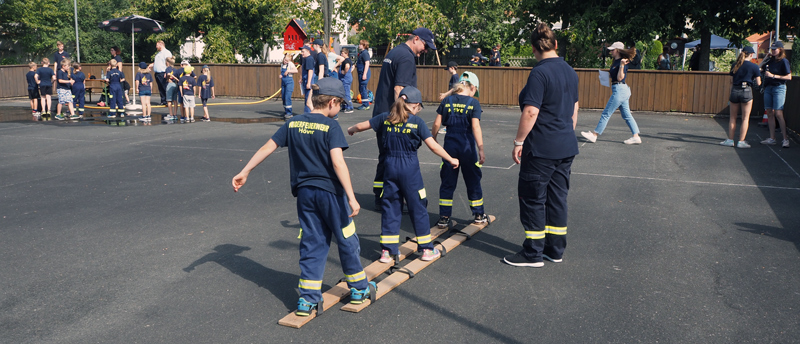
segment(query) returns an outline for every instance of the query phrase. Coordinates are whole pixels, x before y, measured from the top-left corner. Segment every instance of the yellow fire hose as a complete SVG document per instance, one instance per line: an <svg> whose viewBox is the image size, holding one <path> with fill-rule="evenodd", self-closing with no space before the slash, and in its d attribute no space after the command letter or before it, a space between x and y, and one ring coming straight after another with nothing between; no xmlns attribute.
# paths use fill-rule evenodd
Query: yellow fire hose
<svg viewBox="0 0 800 344"><path fill-rule="evenodd" d="M209 106L233 105L251 105L261 103L269 100L273 98L279 94L282 90L278 90L271 96L261 100L249 102L243 102L221 103L213 103L207 105ZM97 106L85 106L85 108L92 109L111 109L107 106L103 107ZM155 105L151 108L165 108L165 105Z"/></svg>

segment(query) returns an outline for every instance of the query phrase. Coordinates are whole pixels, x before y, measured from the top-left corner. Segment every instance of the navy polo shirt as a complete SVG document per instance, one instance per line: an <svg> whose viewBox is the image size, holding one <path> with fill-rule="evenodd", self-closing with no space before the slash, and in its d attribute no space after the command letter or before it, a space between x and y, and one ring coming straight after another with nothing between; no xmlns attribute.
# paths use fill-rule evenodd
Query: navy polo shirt
<svg viewBox="0 0 800 344"><path fill-rule="evenodd" d="M741 83L745 82L751 85L753 84L753 80L757 77L760 77L760 71L757 65L750 61L745 61L736 72L735 74L731 72L733 76L733 86L741 85Z"/></svg>
<svg viewBox="0 0 800 344"><path fill-rule="evenodd" d="M40 86L52 86L52 78L54 75L54 73L52 69L48 67L39 67L35 73L39 75Z"/></svg>
<svg viewBox="0 0 800 344"><path fill-rule="evenodd" d="M319 66L324 66L323 70L326 74L329 69L328 68L328 60L326 55L321 53L317 53L315 57L315 62L314 69L315 73L319 71ZM323 75L319 77L323 77L326 75Z"/></svg>
<svg viewBox="0 0 800 344"><path fill-rule="evenodd" d="M63 80L69 80L71 79L69 73L69 72L59 69L57 72L57 89L63 89L70 90L72 86L68 83L64 83L60 81Z"/></svg>
<svg viewBox="0 0 800 344"><path fill-rule="evenodd" d="M395 100L394 89L395 86L401 86L406 87L410 86L417 87L417 81L415 55L407 44L400 44L386 55L383 62L379 79L377 89L374 95L374 105L373 116L388 112Z"/></svg>
<svg viewBox="0 0 800 344"><path fill-rule="evenodd" d="M470 96L454 94L444 99L440 104L436 112L442 116L442 125L447 126L448 133L453 132L465 131L471 133L472 131L472 118L481 119L482 109L478 101ZM451 112L451 103L453 110Z"/></svg>
<svg viewBox="0 0 800 344"><path fill-rule="evenodd" d="M184 75L184 76L180 78L180 82L179 84L182 90L182 94L185 96L194 96L194 88L196 85L196 81L193 76L188 75Z"/></svg>
<svg viewBox="0 0 800 344"><path fill-rule="evenodd" d="M200 97L203 99L210 99L212 95L211 88L214 87L214 80L206 75L202 75L198 77L197 84L201 87L200 92Z"/></svg>
<svg viewBox="0 0 800 344"><path fill-rule="evenodd" d="M359 75L359 80L361 80L361 75L362 77L366 64L367 61L368 63L370 59L370 55L367 49L361 51L358 55L356 64L356 68L360 76Z"/></svg>
<svg viewBox="0 0 800 344"><path fill-rule="evenodd" d="M37 89L38 87L35 80L36 71L30 71L26 74L26 78L28 85L28 89L31 90Z"/></svg>
<svg viewBox="0 0 800 344"><path fill-rule="evenodd" d="M337 176L333 167L330 151L336 147L345 150L349 147L339 123L335 120L318 113L305 113L289 119L271 138L279 147L288 147L290 170L291 188L293 196L297 196L298 187L315 187L339 195L344 195L344 190Z"/></svg>
<svg viewBox="0 0 800 344"><path fill-rule="evenodd" d="M617 78L621 63L621 59L617 59L612 62L612 63L611 67L609 71L610 75L610 78L612 82L620 82L625 83L628 74L629 64L624 65L624 76L623 80L617 80Z"/></svg>
<svg viewBox="0 0 800 344"><path fill-rule="evenodd" d="M578 97L578 77L576 71L561 58L548 58L539 61L531 71L526 84L519 96L519 103L521 111L526 105L534 106L539 109L538 117L532 129L525 139L522 154L530 154L536 157L548 159L561 159L578 155L578 143L574 132L572 118Z"/></svg>
<svg viewBox="0 0 800 344"><path fill-rule="evenodd" d="M146 92L151 91L152 79L152 75L148 73L137 72L135 81L139 81L139 92L143 92L144 91Z"/></svg>
<svg viewBox="0 0 800 344"><path fill-rule="evenodd" d="M115 56L111 58L115 60L118 62L123 62L123 60L121 56L122 55L115 55Z"/></svg>
<svg viewBox="0 0 800 344"><path fill-rule="evenodd" d="M770 61L767 65L767 70L771 73L775 75L784 75L791 74L789 60L785 58L778 61ZM786 82L786 80L777 79L773 78L766 78L766 86L775 86L784 85Z"/></svg>
<svg viewBox="0 0 800 344"><path fill-rule="evenodd" d="M66 51L60 52L56 51L58 52L55 52L53 57L53 61L58 64L59 70L61 66L61 61L65 58L70 58L70 54L67 52Z"/></svg>
<svg viewBox="0 0 800 344"><path fill-rule="evenodd" d="M312 79L316 72L314 68L315 68L315 62L313 57L309 55L309 57L304 58L302 68L302 82L303 82L302 86L305 90L307 85L308 79L308 70L312 71L312 73L311 78L312 76Z"/></svg>
<svg viewBox="0 0 800 344"><path fill-rule="evenodd" d="M455 85L459 83L460 78L458 73L451 75L448 86L448 89L452 89Z"/></svg>
<svg viewBox="0 0 800 344"><path fill-rule="evenodd" d="M417 116L410 114L408 120L404 123L393 124L388 121L389 113L387 112L371 118L369 122L372 128L377 134L379 140L389 156L393 156L393 153L406 152L415 152L421 146L422 142L431 136L430 131L426 125L424 120ZM399 147L393 145L398 141L388 139L392 135L407 135L409 139L408 145Z"/></svg>
<svg viewBox="0 0 800 344"><path fill-rule="evenodd" d="M84 83L86 78L85 74L81 71L75 71L72 76L72 78L75 82L72 86L73 91L74 90L78 90L85 89L85 85Z"/></svg>

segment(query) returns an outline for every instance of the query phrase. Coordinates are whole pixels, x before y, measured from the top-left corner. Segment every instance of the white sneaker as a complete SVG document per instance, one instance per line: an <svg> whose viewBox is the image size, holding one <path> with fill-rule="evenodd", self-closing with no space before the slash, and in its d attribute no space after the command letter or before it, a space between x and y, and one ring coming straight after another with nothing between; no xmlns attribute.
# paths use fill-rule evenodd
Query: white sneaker
<svg viewBox="0 0 800 344"><path fill-rule="evenodd" d="M637 144L641 144L641 139L639 136L635 136L623 141L623 143L628 145Z"/></svg>
<svg viewBox="0 0 800 344"><path fill-rule="evenodd" d="M751 146L745 141L739 141L736 146L738 148L751 148Z"/></svg>
<svg viewBox="0 0 800 344"><path fill-rule="evenodd" d="M782 147L785 148L789 148L789 141L788 139L784 139L782 142Z"/></svg>
<svg viewBox="0 0 800 344"><path fill-rule="evenodd" d="M582 131L581 134L585 139L592 143L595 143L597 138L597 134L596 136L593 132L586 131Z"/></svg>
<svg viewBox="0 0 800 344"><path fill-rule="evenodd" d="M776 145L777 143L774 139L770 138L764 139L766 140L761 141L761 144L770 145Z"/></svg>
<svg viewBox="0 0 800 344"><path fill-rule="evenodd" d="M723 140L725 141L720 142L720 145L728 147L733 147L734 145L734 141L730 139Z"/></svg>

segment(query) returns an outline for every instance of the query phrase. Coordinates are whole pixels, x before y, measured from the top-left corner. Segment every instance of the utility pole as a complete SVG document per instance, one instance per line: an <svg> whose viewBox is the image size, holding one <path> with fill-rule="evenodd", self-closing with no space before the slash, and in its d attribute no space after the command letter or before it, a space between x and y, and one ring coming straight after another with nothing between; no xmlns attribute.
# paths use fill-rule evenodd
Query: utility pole
<svg viewBox="0 0 800 344"><path fill-rule="evenodd" d="M330 41L332 20L333 4L334 0L322 0L322 10L324 18L324 42L327 46Z"/></svg>
<svg viewBox="0 0 800 344"><path fill-rule="evenodd" d="M80 57L79 36L78 25L77 4L77 0L73 0L74 4L74 14L75 28L76 42L76 46L77 62L80 63Z"/></svg>
<svg viewBox="0 0 800 344"><path fill-rule="evenodd" d="M775 33L775 39L776 41L779 40L779 31L780 11L780 0L776 0L776 14Z"/></svg>

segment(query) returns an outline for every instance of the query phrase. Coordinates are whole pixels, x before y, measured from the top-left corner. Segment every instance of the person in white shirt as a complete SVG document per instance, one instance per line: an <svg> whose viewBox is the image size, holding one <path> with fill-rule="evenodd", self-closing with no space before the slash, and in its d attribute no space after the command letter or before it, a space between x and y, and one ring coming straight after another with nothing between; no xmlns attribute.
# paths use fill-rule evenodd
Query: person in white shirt
<svg viewBox="0 0 800 344"><path fill-rule="evenodd" d="M167 105L166 94L166 83L167 85L166 76L166 59L173 56L171 52L165 48L165 45L163 41L158 41L156 44L156 48L158 52L154 59L153 70L155 75L160 97L160 105Z"/></svg>

